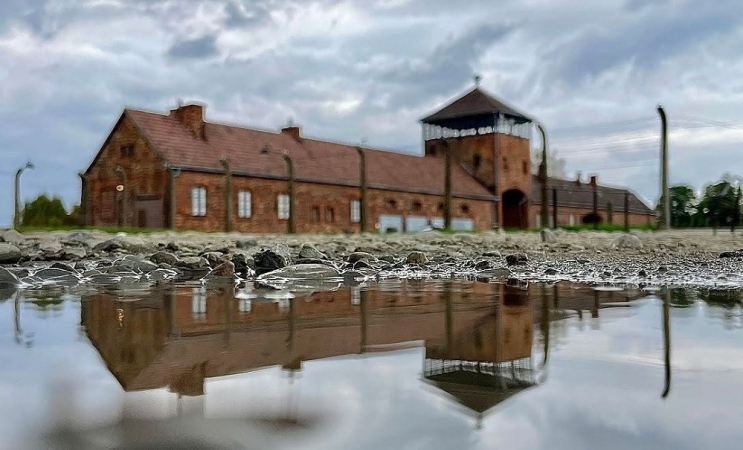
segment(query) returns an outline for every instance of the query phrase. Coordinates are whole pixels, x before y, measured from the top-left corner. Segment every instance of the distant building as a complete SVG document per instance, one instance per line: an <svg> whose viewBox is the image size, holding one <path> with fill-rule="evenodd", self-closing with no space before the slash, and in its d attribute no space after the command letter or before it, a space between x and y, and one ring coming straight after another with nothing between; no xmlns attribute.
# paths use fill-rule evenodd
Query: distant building
<svg viewBox="0 0 743 450"><path fill-rule="evenodd" d="M444 227L448 210L451 229L480 230L498 227L528 228L540 225L536 221L537 204L529 150L532 120L477 87L423 120L424 156L415 156L308 138L293 123L275 132L204 121L204 105L192 104L177 107L166 114L125 109L87 170L82 175L82 202L86 224L214 231L266 232L417 231L429 226ZM554 179L549 184L558 190L558 225L585 222L593 212L593 201L585 203L585 188ZM652 211L631 193L631 224L647 223L653 218ZM599 187L598 220L609 220L605 210L609 192L612 199L625 191ZM450 153L450 195L446 188L446 148ZM613 207L614 213L622 213L623 201Z"/></svg>

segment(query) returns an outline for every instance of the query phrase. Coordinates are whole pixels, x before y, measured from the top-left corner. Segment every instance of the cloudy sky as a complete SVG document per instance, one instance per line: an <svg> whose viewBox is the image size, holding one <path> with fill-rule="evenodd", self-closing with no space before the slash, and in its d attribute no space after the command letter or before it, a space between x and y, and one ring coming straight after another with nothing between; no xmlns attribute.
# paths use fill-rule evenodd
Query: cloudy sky
<svg viewBox="0 0 743 450"><path fill-rule="evenodd" d="M419 119L473 86L472 74L482 74L482 87L540 120L549 132L551 146L566 162L567 176L598 174L601 182L629 186L653 203L659 187L659 122L655 108L661 102L670 116L671 181L700 187L727 172L743 175L739 148L743 143L743 58L743 3L732 0L709 2L678 0L608 0L597 2L570 0L393 0L365 1L317 0L1 0L0 5L0 138L1 166L0 226L11 221L13 173L30 158L38 167L22 176L22 196L29 199L42 192L60 195L68 206L79 200L79 172L87 167L125 105L164 112L180 99L207 102L207 119L272 129L280 128L291 117L308 135L411 152L421 152Z"/></svg>

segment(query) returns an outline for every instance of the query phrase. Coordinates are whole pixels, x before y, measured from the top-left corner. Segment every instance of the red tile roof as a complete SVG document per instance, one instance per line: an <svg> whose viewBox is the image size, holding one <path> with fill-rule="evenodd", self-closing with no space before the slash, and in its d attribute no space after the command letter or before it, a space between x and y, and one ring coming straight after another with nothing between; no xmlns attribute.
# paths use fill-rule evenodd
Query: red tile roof
<svg viewBox="0 0 743 450"><path fill-rule="evenodd" d="M287 133L273 132L206 122L205 127L205 140L198 138L173 116L131 109L126 109L125 113L135 124L166 161L175 166L194 169L222 171L221 159L226 158L230 161L231 171L237 175L250 175L283 178L287 177L286 165L281 153L285 149L293 160L296 179L300 181L314 181L334 184L359 186L359 158L354 146L350 145L305 138L298 140ZM365 148L368 187L416 192L429 192L443 195L445 166L442 158L425 157ZM492 199L492 194L461 167L454 166L452 172L452 190L454 195Z"/></svg>

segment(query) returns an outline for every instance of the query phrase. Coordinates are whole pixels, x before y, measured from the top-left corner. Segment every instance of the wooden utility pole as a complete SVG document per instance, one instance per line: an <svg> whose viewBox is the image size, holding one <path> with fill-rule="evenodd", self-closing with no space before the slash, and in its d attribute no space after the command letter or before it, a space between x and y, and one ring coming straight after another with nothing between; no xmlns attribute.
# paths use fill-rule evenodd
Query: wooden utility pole
<svg viewBox="0 0 743 450"><path fill-rule="evenodd" d="M625 232L629 232L629 192L625 192L624 195L624 230Z"/></svg>
<svg viewBox="0 0 743 450"><path fill-rule="evenodd" d="M552 228L555 229L558 227L558 215L557 194L557 189L553 187L552 192L552 204L553 208L552 212L553 218L553 224Z"/></svg>
<svg viewBox="0 0 743 450"><path fill-rule="evenodd" d="M548 175L547 150L547 140L546 133L543 126L537 123L537 127L541 135L542 141L542 159L539 171L539 177L541 185L541 209L540 213L541 221L541 228L549 228L549 216L548 193L548 189L547 185Z"/></svg>
<svg viewBox="0 0 743 450"><path fill-rule="evenodd" d="M668 169L668 149L667 136L668 132L667 127L667 116L662 106L658 105L657 110L661 119L661 181L662 217L661 228L666 229L671 229L670 204Z"/></svg>
<svg viewBox="0 0 743 450"><path fill-rule="evenodd" d="M295 178L293 162L287 151L285 149L282 154L287 167L288 181L289 212L287 228L287 232L292 235L296 230L295 227Z"/></svg>
<svg viewBox="0 0 743 450"><path fill-rule="evenodd" d="M175 182L176 177L180 176L181 169L169 166L168 168L169 174L169 192L170 196L169 203L169 227L172 231L176 229L176 210L177 212L176 203L177 199L176 195Z"/></svg>

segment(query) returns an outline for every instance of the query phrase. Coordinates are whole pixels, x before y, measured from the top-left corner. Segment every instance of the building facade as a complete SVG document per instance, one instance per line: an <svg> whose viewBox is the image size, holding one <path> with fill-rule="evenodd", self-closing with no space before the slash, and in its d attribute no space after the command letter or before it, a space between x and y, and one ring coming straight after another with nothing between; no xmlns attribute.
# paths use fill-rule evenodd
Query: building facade
<svg viewBox="0 0 743 450"><path fill-rule="evenodd" d="M271 233L359 232L363 231L402 232L447 226L456 230L481 230L495 227L526 228L535 226L533 184L529 138L532 120L477 87L423 120L424 155L418 156L306 138L294 124L275 132L209 122L204 119L205 106L198 104L179 106L167 114L125 109L87 170L81 176L83 209L86 225ZM651 212L636 205L633 222L644 221Z"/></svg>

